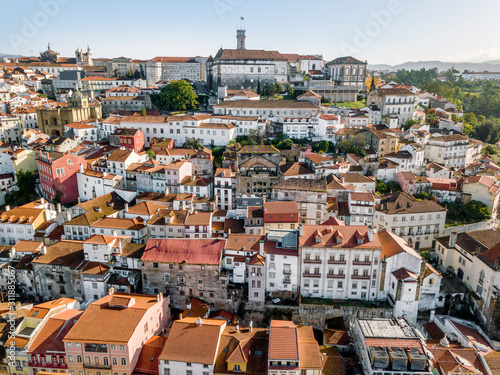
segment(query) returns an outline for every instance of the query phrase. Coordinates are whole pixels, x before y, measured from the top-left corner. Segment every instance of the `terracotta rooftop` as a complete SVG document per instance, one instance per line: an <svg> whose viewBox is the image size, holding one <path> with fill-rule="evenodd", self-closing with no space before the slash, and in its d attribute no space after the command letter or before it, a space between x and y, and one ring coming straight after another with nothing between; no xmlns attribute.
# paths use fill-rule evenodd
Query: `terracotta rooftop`
<svg viewBox="0 0 500 375"><path fill-rule="evenodd" d="M138 326L148 309L154 306L158 303L156 297L152 296L122 293L115 292L114 294L108 295L91 304L85 311L73 328L69 332L66 336L63 341L102 343L118 343L127 344L131 337L137 329L143 328ZM120 322L119 326L112 324L108 322ZM127 307L117 308L115 306L125 306Z"/></svg>
<svg viewBox="0 0 500 375"><path fill-rule="evenodd" d="M141 261L168 263L177 263L215 265L219 265L221 261L222 253L226 240L216 239L149 239Z"/></svg>
<svg viewBox="0 0 500 375"><path fill-rule="evenodd" d="M299 360L299 353L297 331L295 324L291 321L272 320L270 325L269 346L269 360Z"/></svg>
<svg viewBox="0 0 500 375"><path fill-rule="evenodd" d="M222 333L226 325L226 321L218 319L206 319L186 317L181 320L174 321L162 352L159 357L162 360L181 362L202 363L200 364L214 365L216 361L217 351ZM188 346L191 350L185 350Z"/></svg>

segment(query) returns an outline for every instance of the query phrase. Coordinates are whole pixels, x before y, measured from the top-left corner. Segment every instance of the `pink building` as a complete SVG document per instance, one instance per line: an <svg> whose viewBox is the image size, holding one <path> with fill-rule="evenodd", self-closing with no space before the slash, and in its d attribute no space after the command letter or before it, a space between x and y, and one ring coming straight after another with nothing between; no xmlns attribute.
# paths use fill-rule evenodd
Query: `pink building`
<svg viewBox="0 0 500 375"><path fill-rule="evenodd" d="M40 151L38 161L38 169L42 193L45 198L52 201L59 192L61 196L60 204L76 202L79 196L78 191L77 173L80 169L80 164L86 166L86 160L79 156L73 155L68 152L64 153L58 152L47 152L43 153Z"/></svg>
<svg viewBox="0 0 500 375"><path fill-rule="evenodd" d="M138 361L143 345L154 336L159 334L162 329L171 321L170 307L170 298L161 294L153 296L115 292L112 287L108 295L90 305L64 339L66 355L69 373L73 375L131 375Z"/></svg>

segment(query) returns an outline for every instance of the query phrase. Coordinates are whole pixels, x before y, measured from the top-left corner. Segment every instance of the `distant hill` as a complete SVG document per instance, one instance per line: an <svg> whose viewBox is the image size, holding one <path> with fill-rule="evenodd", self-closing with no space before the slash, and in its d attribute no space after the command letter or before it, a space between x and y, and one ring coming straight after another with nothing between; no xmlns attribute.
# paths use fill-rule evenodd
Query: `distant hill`
<svg viewBox="0 0 500 375"><path fill-rule="evenodd" d="M478 62L453 62L431 61L405 62L405 63L392 66L387 64L369 64L368 67L371 70L384 70L395 71L403 69L410 70L419 70L422 68L429 69L436 68L440 71L445 71L453 67L462 73L464 70L473 71L481 71L500 72L500 60L490 60L492 61Z"/></svg>

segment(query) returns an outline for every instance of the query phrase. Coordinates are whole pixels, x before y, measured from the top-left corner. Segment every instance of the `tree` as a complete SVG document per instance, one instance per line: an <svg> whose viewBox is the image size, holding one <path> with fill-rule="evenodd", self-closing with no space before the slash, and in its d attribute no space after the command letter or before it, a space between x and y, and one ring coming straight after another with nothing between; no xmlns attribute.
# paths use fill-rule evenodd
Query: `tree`
<svg viewBox="0 0 500 375"><path fill-rule="evenodd" d="M251 129L247 138L249 143L249 144L256 145L260 145L264 143L264 139L262 130L262 126L260 126L256 129Z"/></svg>
<svg viewBox="0 0 500 375"><path fill-rule="evenodd" d="M376 192L380 193L382 195L387 193L388 192L388 188L386 183L381 180L377 180L376 188Z"/></svg>
<svg viewBox="0 0 500 375"><path fill-rule="evenodd" d="M113 72L115 77L118 77L118 70L116 67Z"/></svg>
<svg viewBox="0 0 500 375"><path fill-rule="evenodd" d="M261 82L259 77L257 85L257 94L261 95L262 94L261 89Z"/></svg>
<svg viewBox="0 0 500 375"><path fill-rule="evenodd" d="M408 119L406 122L401 125L401 128L404 130L402 131L407 131L410 127L416 124L416 121L412 119Z"/></svg>
<svg viewBox="0 0 500 375"><path fill-rule="evenodd" d="M155 150L149 149L147 150L147 154L150 160L155 159L156 155L154 151Z"/></svg>
<svg viewBox="0 0 500 375"><path fill-rule="evenodd" d="M402 191L400 186L397 182L393 181L389 181L387 184L387 187L390 192Z"/></svg>
<svg viewBox="0 0 500 375"><path fill-rule="evenodd" d="M151 95L152 102L161 110L174 111L184 111L196 109L198 106L197 96L192 87L186 80L178 80L176 81L171 81L169 84L162 88L161 92L158 94Z"/></svg>
<svg viewBox="0 0 500 375"><path fill-rule="evenodd" d="M144 106L142 106L141 111L141 116L146 116L147 114L147 112Z"/></svg>
<svg viewBox="0 0 500 375"><path fill-rule="evenodd" d="M478 222L486 220L491 218L491 213L489 208L483 203L478 201L473 200L463 206L463 212L466 217L474 222Z"/></svg>
<svg viewBox="0 0 500 375"><path fill-rule="evenodd" d="M500 139L500 123L492 119L488 119L474 127L473 132L473 136L484 142L489 143L496 144Z"/></svg>
<svg viewBox="0 0 500 375"><path fill-rule="evenodd" d="M184 144L184 148L196 149L198 150L203 149L204 146L203 145L201 141L201 139L189 138L187 138Z"/></svg>
<svg viewBox="0 0 500 375"><path fill-rule="evenodd" d="M5 199L7 204L14 205L22 205L31 202L37 198L36 190L35 189L36 177L33 172L29 170L25 172L21 169L16 175L17 181L17 185L19 188L19 190L6 194Z"/></svg>
<svg viewBox="0 0 500 375"><path fill-rule="evenodd" d="M497 148L491 145L487 145L483 150L484 153L491 155L496 155L498 153Z"/></svg>
<svg viewBox="0 0 500 375"><path fill-rule="evenodd" d="M424 191L421 191L420 193L416 195L416 198L422 200L426 200L430 199L430 194Z"/></svg>
<svg viewBox="0 0 500 375"><path fill-rule="evenodd" d="M312 151L318 153L325 153L328 151L329 147L330 146L328 141L324 140L321 141L312 145Z"/></svg>

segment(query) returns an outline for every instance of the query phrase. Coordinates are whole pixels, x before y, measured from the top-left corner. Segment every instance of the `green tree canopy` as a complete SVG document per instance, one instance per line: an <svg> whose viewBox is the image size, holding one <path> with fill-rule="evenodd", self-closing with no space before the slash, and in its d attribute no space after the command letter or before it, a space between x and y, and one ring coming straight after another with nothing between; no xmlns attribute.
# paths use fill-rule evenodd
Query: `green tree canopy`
<svg viewBox="0 0 500 375"><path fill-rule="evenodd" d="M198 150L203 149L204 146L203 145L200 139L191 138L187 138L184 144L184 148L196 149Z"/></svg>
<svg viewBox="0 0 500 375"><path fill-rule="evenodd" d="M478 201L473 200L463 206L463 212L467 217L475 222L483 221L491 218L491 213L489 208L483 203Z"/></svg>
<svg viewBox="0 0 500 375"><path fill-rule="evenodd" d="M477 125L473 129L473 136L484 142L493 144L497 143L500 139L500 124L497 120L489 119Z"/></svg>
<svg viewBox="0 0 500 375"><path fill-rule="evenodd" d="M198 105L197 96L192 87L186 80L178 80L176 81L171 81L169 84L162 88L161 92L158 94L151 95L152 102L161 110L174 111L184 111L196 109Z"/></svg>
<svg viewBox="0 0 500 375"><path fill-rule="evenodd" d="M421 191L420 193L416 195L416 198L419 199L424 200L428 200L430 198L430 194L424 191Z"/></svg>
<svg viewBox="0 0 500 375"><path fill-rule="evenodd" d="M36 177L33 172L29 170L25 172L21 169L16 175L17 181L17 185L19 188L19 190L6 194L5 199L7 204L14 205L22 205L30 202L38 198L35 189Z"/></svg>
<svg viewBox="0 0 500 375"><path fill-rule="evenodd" d="M380 193L382 195L386 194L388 192L388 188L386 183L381 180L377 180L376 187L376 192Z"/></svg>

